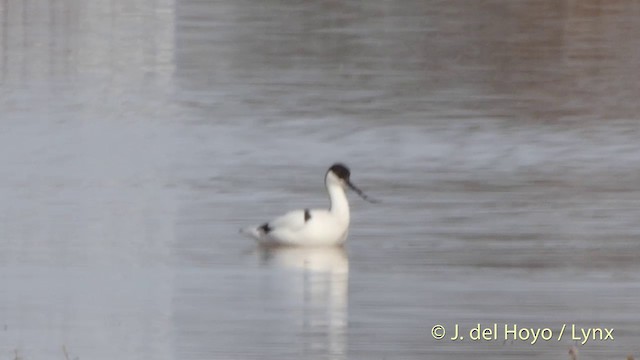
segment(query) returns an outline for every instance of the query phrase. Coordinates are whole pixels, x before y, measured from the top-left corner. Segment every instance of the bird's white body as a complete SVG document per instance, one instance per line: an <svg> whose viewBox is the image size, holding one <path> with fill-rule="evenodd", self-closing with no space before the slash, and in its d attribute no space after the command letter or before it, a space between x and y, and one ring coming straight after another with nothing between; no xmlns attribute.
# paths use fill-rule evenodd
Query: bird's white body
<svg viewBox="0 0 640 360"><path fill-rule="evenodd" d="M330 199L330 209L308 209L291 211L260 226L249 227L241 230L246 234L257 240L260 244L267 245L300 246L338 246L344 244L347 238L350 220L350 212L348 200L344 189L348 185L355 189L354 185L349 182L349 171L345 168L346 173L340 176L330 170L326 173L325 183ZM358 194L364 195L358 190Z"/></svg>

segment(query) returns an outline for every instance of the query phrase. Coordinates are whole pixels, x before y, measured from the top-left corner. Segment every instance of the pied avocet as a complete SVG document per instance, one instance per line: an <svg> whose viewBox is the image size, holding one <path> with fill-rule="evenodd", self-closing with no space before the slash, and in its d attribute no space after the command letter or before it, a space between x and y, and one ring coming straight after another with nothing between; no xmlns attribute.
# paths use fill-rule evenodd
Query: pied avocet
<svg viewBox="0 0 640 360"><path fill-rule="evenodd" d="M370 199L350 181L350 171L344 164L336 163L329 168L325 176L325 183L330 199L330 209L307 209L291 211L273 220L259 226L255 226L242 229L241 232L255 239L262 245L309 246L328 246L341 245L346 241L350 220L350 211L345 189L349 187L365 200L373 203L377 202Z"/></svg>

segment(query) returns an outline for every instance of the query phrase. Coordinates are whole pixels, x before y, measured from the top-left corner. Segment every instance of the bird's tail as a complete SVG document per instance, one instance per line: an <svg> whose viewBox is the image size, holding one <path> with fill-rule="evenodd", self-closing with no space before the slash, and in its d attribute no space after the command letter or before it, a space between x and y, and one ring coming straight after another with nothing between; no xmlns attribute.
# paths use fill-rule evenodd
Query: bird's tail
<svg viewBox="0 0 640 360"><path fill-rule="evenodd" d="M250 227L241 228L239 232L244 235L252 238L256 240L260 241L262 237L262 234L258 227L254 226L250 226Z"/></svg>

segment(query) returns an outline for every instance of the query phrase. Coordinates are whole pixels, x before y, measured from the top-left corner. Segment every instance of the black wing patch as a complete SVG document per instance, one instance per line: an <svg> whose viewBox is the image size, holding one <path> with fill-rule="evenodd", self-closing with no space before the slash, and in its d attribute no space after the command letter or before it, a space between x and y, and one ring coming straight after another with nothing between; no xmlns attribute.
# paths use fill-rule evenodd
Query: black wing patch
<svg viewBox="0 0 640 360"><path fill-rule="evenodd" d="M268 234L272 229L270 228L268 223L265 223L258 228L260 229L266 234Z"/></svg>
<svg viewBox="0 0 640 360"><path fill-rule="evenodd" d="M310 218L311 220L311 214L309 209L305 209L304 212L304 219L306 223Z"/></svg>

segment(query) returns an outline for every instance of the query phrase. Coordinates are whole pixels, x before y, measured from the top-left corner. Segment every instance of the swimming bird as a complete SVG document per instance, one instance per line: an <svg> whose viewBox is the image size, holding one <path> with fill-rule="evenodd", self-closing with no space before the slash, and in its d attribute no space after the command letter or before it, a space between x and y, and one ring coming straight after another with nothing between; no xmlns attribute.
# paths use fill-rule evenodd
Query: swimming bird
<svg viewBox="0 0 640 360"><path fill-rule="evenodd" d="M350 181L350 169L341 163L335 163L327 171L325 177L325 183L330 199L330 209L305 209L292 211L259 226L254 226L242 229L241 232L257 240L260 245L307 246L332 246L341 245L346 241L350 220L350 212L349 205L345 191L347 187L351 189L364 199L372 203L377 203L366 195Z"/></svg>

